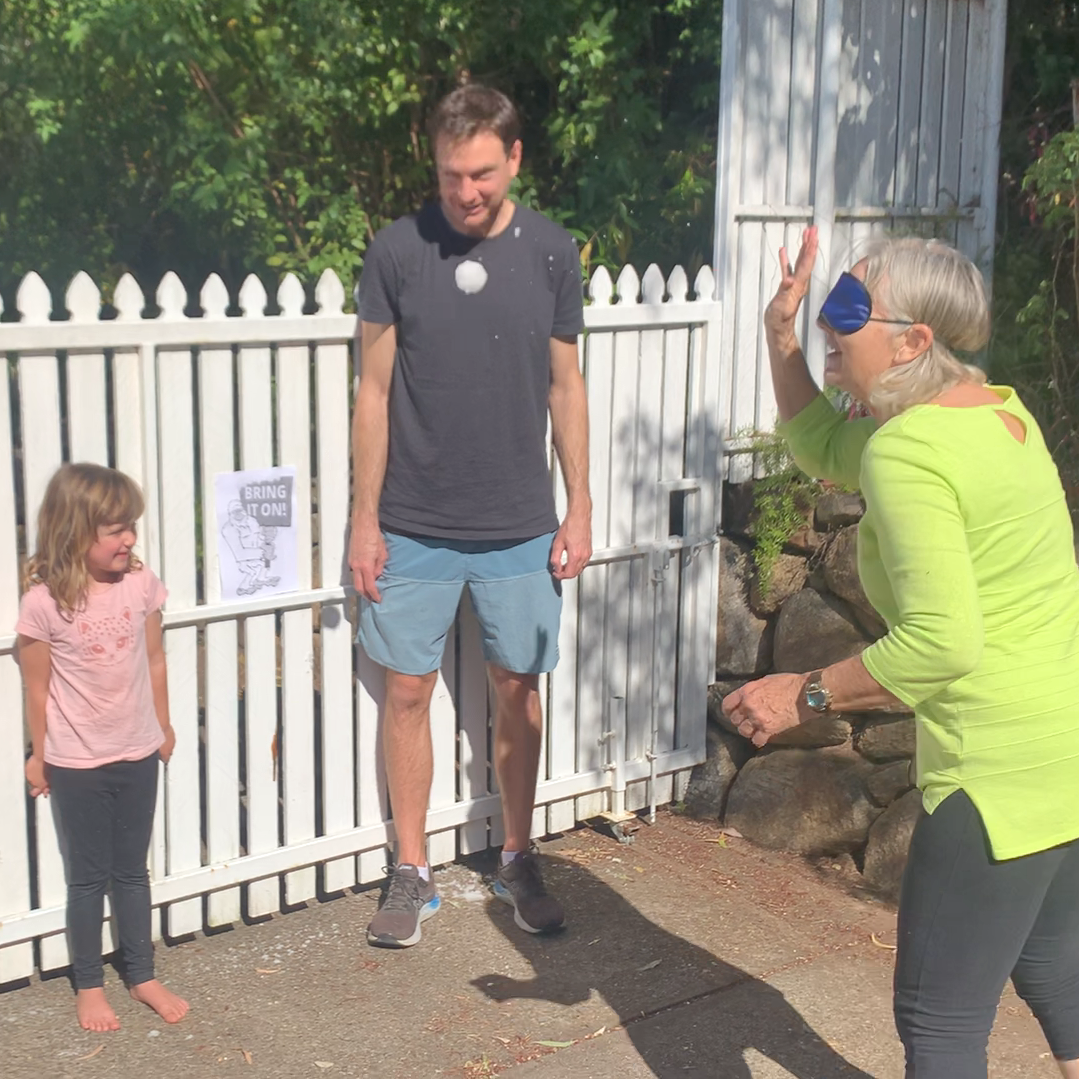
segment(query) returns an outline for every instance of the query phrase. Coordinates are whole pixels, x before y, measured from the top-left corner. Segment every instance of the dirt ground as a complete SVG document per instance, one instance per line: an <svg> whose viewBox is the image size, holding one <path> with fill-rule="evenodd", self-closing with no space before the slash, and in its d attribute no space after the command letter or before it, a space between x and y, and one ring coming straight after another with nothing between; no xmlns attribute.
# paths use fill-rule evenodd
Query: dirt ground
<svg viewBox="0 0 1079 1079"><path fill-rule="evenodd" d="M444 905L414 949L387 952L367 946L363 929L377 907L379 888L365 889L269 919L158 948L158 974L193 1005L188 1018L171 1028L126 997L111 969L107 977L123 1028L110 1036L85 1033L76 1027L70 983L63 975L0 992L0 1073L6 1079L186 1077L378 1077L382 1079L706 1079L902 1079L902 1055L891 1020L890 983L895 912L859 887L852 866L837 859L810 866L799 859L763 851L708 824L666 812L625 846L587 826L541 844L548 884L567 905L568 928L553 937L532 937L514 927L511 910L491 898L484 878L494 859L471 859L437 874ZM990 1048L992 1079L1053 1079L1057 1074L1033 1018L1009 989L1003 1000Z"/></svg>

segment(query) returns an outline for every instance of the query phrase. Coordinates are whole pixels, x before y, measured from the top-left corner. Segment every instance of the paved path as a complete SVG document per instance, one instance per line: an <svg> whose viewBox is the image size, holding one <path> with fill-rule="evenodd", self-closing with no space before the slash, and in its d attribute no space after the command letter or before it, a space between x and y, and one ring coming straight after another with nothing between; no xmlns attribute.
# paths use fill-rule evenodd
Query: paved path
<svg viewBox="0 0 1079 1079"><path fill-rule="evenodd" d="M123 1030L110 1036L79 1031L67 978L42 979L0 995L0 1073L6 1079L179 1079L209 1077L435 1079L866 1079L902 1079L902 1060L890 1015L890 976L895 913L856 891L844 869L818 868L723 837L715 826L663 813L655 828L643 827L630 847L584 828L543 845L549 883L565 901L573 921L561 935L533 938L515 929L509 909L490 899L479 872L489 865L454 866L439 875L445 905L416 948L395 953L368 948L362 932L379 899L377 889L348 895L309 908L158 950L161 978L191 1000L192 1012L180 1026L168 1027L124 996L109 970ZM1053 1079L1058 1076L1032 1017L1009 990L991 1044L991 1079Z"/></svg>

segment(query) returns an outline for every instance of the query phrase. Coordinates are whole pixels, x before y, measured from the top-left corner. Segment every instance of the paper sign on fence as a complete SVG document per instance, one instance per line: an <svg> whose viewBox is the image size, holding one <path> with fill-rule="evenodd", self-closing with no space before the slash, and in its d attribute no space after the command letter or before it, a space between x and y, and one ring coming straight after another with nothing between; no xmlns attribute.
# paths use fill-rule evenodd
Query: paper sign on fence
<svg viewBox="0 0 1079 1079"><path fill-rule="evenodd" d="M226 600L296 591L297 585L295 467L285 467L222 473L215 475L215 497L222 599Z"/></svg>

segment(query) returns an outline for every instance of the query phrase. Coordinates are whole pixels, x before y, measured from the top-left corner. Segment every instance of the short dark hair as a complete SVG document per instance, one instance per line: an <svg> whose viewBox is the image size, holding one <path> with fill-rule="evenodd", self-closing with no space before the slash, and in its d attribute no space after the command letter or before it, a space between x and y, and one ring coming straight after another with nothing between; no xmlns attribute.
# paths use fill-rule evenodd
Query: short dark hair
<svg viewBox="0 0 1079 1079"><path fill-rule="evenodd" d="M474 83L468 83L451 92L439 102L428 124L432 153L439 137L445 137L454 143L469 139L482 131L489 131L500 137L507 154L520 136L520 121L516 108L506 95L495 89Z"/></svg>

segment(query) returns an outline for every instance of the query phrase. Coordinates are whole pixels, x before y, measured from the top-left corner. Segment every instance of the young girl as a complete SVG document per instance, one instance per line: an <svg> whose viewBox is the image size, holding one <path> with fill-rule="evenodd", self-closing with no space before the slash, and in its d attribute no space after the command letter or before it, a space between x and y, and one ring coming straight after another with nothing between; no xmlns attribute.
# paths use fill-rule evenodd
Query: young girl
<svg viewBox="0 0 1079 1079"><path fill-rule="evenodd" d="M53 794L67 881L67 913L78 1018L83 1029L102 1032L119 1029L120 1024L103 991L102 941L103 897L109 887L130 994L173 1024L187 1013L188 1004L154 979L150 892L147 866L160 760L168 762L176 740L169 719L161 611L167 593L159 579L134 556L135 524L145 508L138 486L121 472L91 464L65 464L50 480L39 514L36 553L28 560L26 585L17 625L19 661L26 692L32 751L24 769L32 796Z"/></svg>

